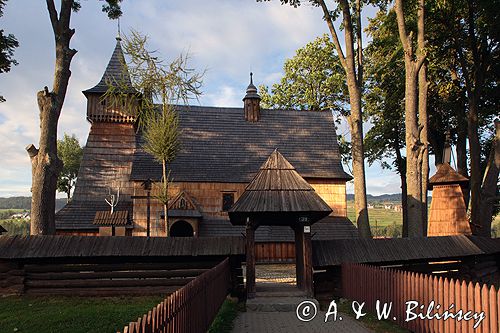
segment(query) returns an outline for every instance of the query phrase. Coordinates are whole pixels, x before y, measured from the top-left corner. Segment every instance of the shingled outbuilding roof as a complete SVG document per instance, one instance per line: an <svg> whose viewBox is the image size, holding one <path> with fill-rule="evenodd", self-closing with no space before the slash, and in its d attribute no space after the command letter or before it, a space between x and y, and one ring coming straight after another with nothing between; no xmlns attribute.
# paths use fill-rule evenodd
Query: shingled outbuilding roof
<svg viewBox="0 0 500 333"><path fill-rule="evenodd" d="M103 201L73 201L66 205L56 213L56 229L69 230L78 230L97 231L99 226L94 223L97 213L101 211L109 211L110 207ZM132 202L128 201L120 201L115 208L118 211L126 211L126 213L121 213L126 215L129 217L133 216ZM125 227L133 227L131 223L126 223Z"/></svg>
<svg viewBox="0 0 500 333"><path fill-rule="evenodd" d="M293 110L261 110L259 121L249 122L245 120L243 108L227 108L192 106L176 106L179 117L179 125L182 132L181 139L181 150L174 161L170 164L172 179L176 182L208 182L249 183L261 165L276 147L290 161L304 178L323 178L345 180L353 179L342 168L333 118L330 112L297 111ZM156 180L161 179L162 171L161 165L149 154L142 149L144 142L142 136L138 133L137 148L132 169L131 180L142 181L148 178Z"/></svg>
<svg viewBox="0 0 500 333"><path fill-rule="evenodd" d="M244 224L247 216L253 219L266 220L265 224L295 224L299 218L307 218L307 222L313 223L330 214L332 210L328 205L300 175L281 153L276 148L246 188L243 194L231 208L228 213L232 224Z"/></svg>
<svg viewBox="0 0 500 333"><path fill-rule="evenodd" d="M455 184L459 184L468 183L469 179L460 174L456 171L447 163L443 163L438 166L435 174L429 179L429 183L431 187L434 185Z"/></svg>
<svg viewBox="0 0 500 333"><path fill-rule="evenodd" d="M117 37L116 45L112 55L104 73L98 84L91 88L83 91L84 94L93 93L97 93L101 94L107 92L109 84L114 86L124 93L136 93L137 91L133 88L128 70L127 69L125 60L121 45L121 38Z"/></svg>
<svg viewBox="0 0 500 333"><path fill-rule="evenodd" d="M100 226L124 226L129 224L129 215L127 210L110 212L112 211L106 210L108 211L97 211L93 220L93 224Z"/></svg>

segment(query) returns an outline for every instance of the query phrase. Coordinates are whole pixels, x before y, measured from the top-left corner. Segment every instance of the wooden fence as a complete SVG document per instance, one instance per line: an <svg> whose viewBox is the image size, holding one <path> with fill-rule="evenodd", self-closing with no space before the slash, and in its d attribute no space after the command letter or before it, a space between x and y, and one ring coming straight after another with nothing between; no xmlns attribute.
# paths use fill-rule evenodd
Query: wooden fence
<svg viewBox="0 0 500 333"><path fill-rule="evenodd" d="M500 332L499 319L500 292L493 286L483 285L476 283L411 272L406 272L359 264L342 264L342 283L343 297L360 302L365 302L365 309L377 314L377 300L381 302L380 310L384 303L393 305L389 318L401 326L415 332L459 332L496 333ZM477 319L464 320L467 311L471 311L469 315L484 313L484 319L481 321ZM426 318L432 300L435 304L434 308L429 312L432 319L422 319L418 317L413 320L407 321L420 313ZM459 316L445 320L441 317L447 311L456 315L462 310L462 320L458 320ZM418 305L415 309L408 308L411 304L406 304L410 301L418 301ZM479 321L479 326L474 330L473 325ZM441 318L437 320L436 313Z"/></svg>
<svg viewBox="0 0 500 333"><path fill-rule="evenodd" d="M155 333L159 332L170 333L193 332L195 333L207 331L226 297L230 288L230 270L229 259L226 259L219 264L196 278L180 289L176 291L155 307L141 317L139 317L137 321L131 322L123 329L123 333Z"/></svg>
<svg viewBox="0 0 500 333"><path fill-rule="evenodd" d="M104 260L100 258L70 258L54 263L31 260L27 262L17 261L4 261L0 259L0 295L17 294L39 295L98 296L161 294L169 294L180 288L218 263L212 260L187 262L139 262L125 258L115 258Z"/></svg>

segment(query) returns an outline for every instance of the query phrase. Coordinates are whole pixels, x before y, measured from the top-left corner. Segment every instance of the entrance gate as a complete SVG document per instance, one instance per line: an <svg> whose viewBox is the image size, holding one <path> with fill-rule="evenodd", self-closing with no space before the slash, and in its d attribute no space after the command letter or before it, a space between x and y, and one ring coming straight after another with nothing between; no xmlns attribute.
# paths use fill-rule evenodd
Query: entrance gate
<svg viewBox="0 0 500 333"><path fill-rule="evenodd" d="M295 231L295 240L297 287L306 292L307 296L313 297L313 278L311 232L311 225L330 214L332 210L300 175L281 153L275 150L261 167L254 179L250 182L245 191L229 211L229 215L232 225L246 225L246 265L247 297L252 298L256 296L255 276L255 231L259 226L270 225L289 226Z"/></svg>

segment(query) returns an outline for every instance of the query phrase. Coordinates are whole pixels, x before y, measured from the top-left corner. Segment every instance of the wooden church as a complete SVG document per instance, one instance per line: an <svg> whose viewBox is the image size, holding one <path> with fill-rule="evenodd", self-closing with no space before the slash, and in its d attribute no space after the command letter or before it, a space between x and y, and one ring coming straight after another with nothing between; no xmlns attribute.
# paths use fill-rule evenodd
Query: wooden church
<svg viewBox="0 0 500 333"><path fill-rule="evenodd" d="M346 181L353 179L342 168L333 118L331 112L321 112L286 110L268 110L260 107L260 99L251 77L241 108L190 106L175 106L181 130L181 149L175 160L169 165L172 182L169 192L168 218L165 222L163 205L155 199L154 182L161 181L162 166L142 148L144 142L135 117L102 98L107 89L107 83L119 79L127 83L127 93L136 94L124 65L124 58L119 37L116 46L102 78L97 85L83 92L87 99L87 119L91 125L72 201L56 214L57 234L134 236L181 237L240 236L244 231L244 226L234 226L229 222L228 212L258 172L259 168L276 149L284 156L330 208L332 213L312 226L311 234L313 239L357 238L357 230L347 218ZM256 229L256 257L263 260L287 260L294 257L294 234L292 228L269 224ZM113 208L106 203L114 200Z"/></svg>

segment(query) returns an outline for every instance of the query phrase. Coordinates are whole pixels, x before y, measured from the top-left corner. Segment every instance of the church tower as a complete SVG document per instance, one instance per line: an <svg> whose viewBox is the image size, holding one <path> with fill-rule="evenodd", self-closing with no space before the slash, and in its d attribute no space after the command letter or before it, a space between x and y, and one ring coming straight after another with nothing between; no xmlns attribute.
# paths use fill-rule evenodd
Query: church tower
<svg viewBox="0 0 500 333"><path fill-rule="evenodd" d="M136 90L133 88L121 46L121 38L117 37L114 51L101 79L98 84L91 88L82 92L87 98L87 119L91 122L107 122L134 123L136 120L137 99L138 95ZM120 98L114 98L104 97L105 93L112 87L113 92L120 96Z"/></svg>
<svg viewBox="0 0 500 333"><path fill-rule="evenodd" d="M115 47L108 64L100 81L93 87L82 92L87 98L87 119L91 124L89 135L85 146L72 201L56 216L56 227L59 220L64 220L64 214L71 215L75 224L91 221L91 225L98 229L101 235L102 223L109 229L107 218L110 213L116 221L116 216L120 216L120 228L131 229L133 185L130 180L133 158L136 147L136 124L138 93L133 87L122 50L120 37L117 37ZM118 204L112 213L107 201L111 195L118 197ZM110 88L120 98L107 97L106 93Z"/></svg>

